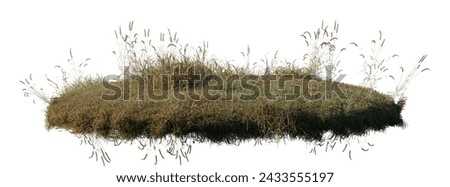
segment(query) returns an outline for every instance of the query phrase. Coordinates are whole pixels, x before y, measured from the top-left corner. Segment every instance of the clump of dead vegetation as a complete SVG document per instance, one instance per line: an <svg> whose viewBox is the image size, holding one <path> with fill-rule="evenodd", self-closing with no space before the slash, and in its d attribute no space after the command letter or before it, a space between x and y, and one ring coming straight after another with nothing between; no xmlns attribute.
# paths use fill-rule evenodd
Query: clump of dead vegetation
<svg viewBox="0 0 450 187"><path fill-rule="evenodd" d="M326 150L334 148L337 142L351 138L366 135L371 132L384 130L389 127L405 127L401 114L407 100L404 96L407 86L418 73L428 70L421 67L426 55L421 58L417 67L400 80L393 94L380 93L374 89L378 80L385 76L395 79L393 75L383 74L389 72L386 65L389 59L379 59L374 50L370 55L361 53L365 78L361 86L342 83L335 80L342 71L340 56L347 48L337 46L339 24L334 23L332 30L323 24L318 30L305 32L301 35L304 39L308 50L303 59L305 66L293 62L279 61L276 52L272 59L266 58L262 60L265 67L263 71L256 71L249 59L250 47L242 54L246 62L245 66L237 67L228 62L213 58L208 53L209 44L204 41L202 45L193 47L180 43L177 33L168 32L160 34L159 42L153 42L150 36L150 30L146 29L141 33L134 32L132 21L126 30L120 28L114 32L119 48L113 52L122 73L121 78L111 82L100 77L76 74L74 78L58 65L57 67L61 75L58 80L47 77L47 81L55 90L52 96L34 84L31 75L20 82L25 86L23 90L26 97L33 95L49 104L46 111L46 128L51 129L64 129L80 137L83 143L90 145L93 149L91 157L102 160L104 164L111 161L101 142L106 141L119 145L123 142L138 142L139 148L147 151L144 160L151 152L156 159L167 153L180 160L188 158L193 142L205 142L235 144L250 140L261 140L278 141L282 139L299 139L315 143L311 152L316 152L316 146L325 146ZM70 50L70 63L79 70L87 65L89 58L77 64ZM371 41L377 50L382 50L385 41L380 31L380 39ZM355 42L348 45L359 47ZM166 149L161 151L159 144ZM389 58L397 58L397 54Z"/></svg>

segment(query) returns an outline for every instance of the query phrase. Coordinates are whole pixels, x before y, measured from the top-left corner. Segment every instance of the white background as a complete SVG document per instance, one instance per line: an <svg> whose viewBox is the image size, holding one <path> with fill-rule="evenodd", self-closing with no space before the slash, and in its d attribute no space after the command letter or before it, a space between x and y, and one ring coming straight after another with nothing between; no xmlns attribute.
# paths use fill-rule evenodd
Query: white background
<svg viewBox="0 0 450 187"><path fill-rule="evenodd" d="M8 3L3 0L0 4L0 51L2 91L0 142L0 186L92 186L96 185L109 186L143 186L156 185L148 183L122 184L116 182L115 174L142 174L178 172L186 174L199 172L205 174L217 171L223 174L245 174L258 177L259 172L279 171L284 172L298 171L309 172L334 171L335 175L331 183L319 184L307 184L314 186L379 186L384 185L397 186L448 186L449 149L447 112L448 108L447 91L449 27L446 19L450 16L444 3L429 1L418 2L412 1L393 2L385 1L362 2L358 1L303 1L223 1L219 3L208 1L75 1L71 2L53 1L16 1ZM161 161L155 167L152 160L141 161L144 152L139 152L136 146L107 147L113 162L105 167L89 158L90 151L87 146L81 146L75 137L66 132L46 131L43 107L32 104L31 100L23 98L19 81L32 73L37 77L53 71L53 66L67 62L69 47L73 50L75 58L91 58L95 72L107 73L115 70L115 58L111 52L116 49L113 30L120 26L125 26L133 19L137 28L151 28L154 39L158 41L158 34L168 28L177 32L183 41L198 44L204 40L209 41L215 55L237 60L240 52L250 45L256 60L279 49L281 57L291 59L300 58L303 54L304 44L299 35L304 31L319 27L322 19L331 24L338 19L342 41L369 42L377 37L379 29L386 35L388 50L400 55L400 61L412 67L423 54L428 53L427 64L432 70L419 76L409 87L407 105L402 115L409 125L406 129L395 128L368 137L376 146L366 153L355 147L352 160L339 150L330 152L318 151L318 155L309 154L304 143L296 141L283 144L267 144L255 147L251 144L237 146L195 145L189 161L181 166L171 158ZM345 62L344 69L358 67L360 62ZM211 184L190 183L186 186ZM305 184L281 184L296 186ZM250 184L230 184L245 186ZM159 183L158 185L175 185Z"/></svg>

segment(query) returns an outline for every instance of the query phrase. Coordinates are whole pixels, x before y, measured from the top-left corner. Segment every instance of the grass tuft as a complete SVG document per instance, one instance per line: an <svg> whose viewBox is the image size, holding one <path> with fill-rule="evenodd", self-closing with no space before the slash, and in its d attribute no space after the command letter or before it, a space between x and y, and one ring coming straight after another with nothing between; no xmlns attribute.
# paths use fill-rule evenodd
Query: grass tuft
<svg viewBox="0 0 450 187"><path fill-rule="evenodd" d="M326 145L326 150L335 148L336 141L356 136L364 136L371 132L384 130L389 127L406 127L401 115L407 101L404 95L407 86L417 74L430 69L421 67L426 55L421 58L416 68L400 81L393 94L380 93L374 89L377 82L387 70L386 64L392 58L398 57L397 53L384 59L378 56L376 50L382 50L386 42L381 32L378 40L372 40L370 53L361 53L365 78L361 86L331 81L342 72L340 55L346 48L337 46L339 24L335 22L332 30L323 23L320 28L312 32L306 31L301 35L309 49L303 57L306 66L300 67L297 63L278 60L278 50L271 59L267 56L260 60L266 68L261 72L255 71L255 64L250 64L250 46L246 51L241 53L247 63L242 67L233 66L228 62L212 58L208 52L209 46L207 42L195 47L180 43L177 33L168 32L160 34L159 43L152 42L150 38L150 29L144 29L143 35L133 32L134 23L130 22L125 32L120 28L114 32L119 48L113 52L116 56L122 74L120 79L112 82L98 77L84 76L79 69L86 67L89 57L81 63L76 64L71 49L69 62L76 68L74 77L69 77L69 73L59 66L55 66L61 73L62 82L47 77L48 83L55 89L56 95L51 97L33 84L31 75L21 82L25 87L23 90L26 97L33 95L49 104L46 111L46 129L64 129L80 137L84 143L93 146L91 158L101 159L103 163L111 161L108 154L93 140L99 138L112 141L117 145L124 141L138 141L140 150L148 149L145 160L149 151L155 152L155 162L160 155L164 159L163 153L155 146L165 140L168 153L181 161L182 157L186 159L192 148L188 141L234 144L249 140L259 140L301 139L322 146ZM349 46L359 47L353 41ZM395 79L393 75L385 76ZM310 151L316 153L315 147ZM364 152L369 149L361 148Z"/></svg>

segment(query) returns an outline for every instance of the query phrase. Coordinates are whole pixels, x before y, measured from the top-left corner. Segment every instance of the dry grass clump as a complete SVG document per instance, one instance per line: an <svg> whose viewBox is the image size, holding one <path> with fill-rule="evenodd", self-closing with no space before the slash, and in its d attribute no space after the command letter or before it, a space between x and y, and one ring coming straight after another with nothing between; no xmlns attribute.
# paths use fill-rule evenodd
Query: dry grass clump
<svg viewBox="0 0 450 187"><path fill-rule="evenodd" d="M129 91L129 95L124 93L113 100L101 99L107 95L113 95L113 90L105 88L101 80L92 81L84 84L78 88L62 94L50 103L47 110L47 128L64 128L76 134L92 134L106 138L130 140L142 137L153 138L162 138L167 135L185 136L192 133L212 142L232 142L256 138L268 138L287 137L304 139L310 141L320 141L324 133L329 131L341 137L346 137L352 135L362 135L372 130L379 131L391 126L404 126L400 113L403 106L395 103L392 97L377 92L367 88L340 83L335 85L339 87L347 98L341 98L334 92L329 94L330 98L325 95L327 85L332 83L308 76L294 75L301 78L286 82L285 89L278 89L276 85L271 85L270 89L275 97L271 99L264 95L250 99L242 99L246 96L251 96L252 91L235 85L231 89L223 88L213 94L222 96L213 99L206 97L203 93L205 87L211 85L212 81L201 81L196 84L201 86L187 85L182 86L172 83L178 76L171 76L167 87L152 88L150 84L139 85L141 80L136 78L109 84L123 91ZM157 100L152 99L146 96L151 91L158 93L167 92L167 99ZM252 75L259 78L252 85L256 87L263 93L264 87L262 76ZM290 99L297 89L303 91L294 99ZM277 74L278 79L289 74ZM185 96L183 101L177 94ZM212 70L207 69L200 72ZM128 89L123 87L129 85ZM194 66L198 68L203 66ZM236 76L241 78L245 76Z"/></svg>
<svg viewBox="0 0 450 187"><path fill-rule="evenodd" d="M419 69L426 56L421 57L417 67L403 78L404 68L396 90L391 94L383 94L374 89L377 82L388 70L385 59L381 60L378 56L360 54L364 58L363 67L365 78L361 87L339 82L341 69L340 54L347 49L337 47L339 24L335 23L332 31L323 25L315 32L305 32L301 35L305 40L308 50L303 59L307 66L295 65L295 61L289 62L285 61L283 66L275 66L281 63L277 58L278 52L270 59L261 59L265 65L264 70L258 72L252 66L249 46L246 53L241 52L247 64L241 67L210 57L208 53L209 44L205 42L196 48L180 44L176 33L160 34L160 45L154 44L150 38L150 30L145 28L143 36L133 31L133 22L129 23L127 33L120 28L115 33L120 48L112 53L116 55L121 73L121 79L114 81L77 74L71 80L68 72L58 66L62 76L62 85L53 79L47 78L49 85L55 88L56 95L51 97L33 83L31 76L20 82L26 86L23 90L26 97L34 95L47 103L46 118L46 128L51 129L58 128L67 130L79 136L94 148L91 157L100 155L102 161L110 161L109 155L93 140L100 138L114 141L115 145L122 141L138 141L141 149L152 147L156 151L156 140L166 140L168 153L181 160L179 153L186 159L191 150L191 145L187 143L187 138L202 142L207 141L217 143L236 143L252 139L258 140L300 139L326 146L334 148L335 143L351 136L362 136L374 131L381 131L392 126L405 127L401 114L406 101L404 94L408 84L419 73L429 69ZM385 40L380 33L379 41L372 41L376 48L382 50ZM81 68L87 65L86 61L73 65ZM71 51L69 62L74 63ZM331 137L326 138L326 133L331 133ZM356 43L351 44L358 47Z"/></svg>

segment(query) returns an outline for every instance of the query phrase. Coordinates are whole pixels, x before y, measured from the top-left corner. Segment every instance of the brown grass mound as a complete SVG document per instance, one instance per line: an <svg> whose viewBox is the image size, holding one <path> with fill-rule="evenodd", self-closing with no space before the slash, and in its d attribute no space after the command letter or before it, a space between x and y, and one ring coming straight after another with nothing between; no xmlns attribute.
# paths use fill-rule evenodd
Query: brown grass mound
<svg viewBox="0 0 450 187"><path fill-rule="evenodd" d="M141 80L136 79L107 84L129 92L129 96L122 92L120 96L113 100L105 100L104 96L113 94L112 90L105 87L100 80L90 80L79 85L74 89L68 90L50 103L47 109L47 128L60 128L68 130L75 134L91 134L107 138L113 138L125 140L132 140L140 137L155 138L161 138L169 134L180 136L194 134L203 139L219 143L226 143L256 138L268 139L282 137L297 138L309 141L321 140L324 133L329 132L341 137L347 137L351 135L363 135L370 131L380 131L391 126L404 126L401 113L405 101L395 103L391 97L366 88L341 83L336 84L344 94L346 98L340 98L335 92L331 94L332 98L327 98L324 94L317 98L310 95L303 95L293 100L286 100L286 94L295 92L294 85L303 90L307 88L314 91L308 93L324 93L329 82L308 76L301 76L297 75L292 77L304 77L286 82L285 89L277 89L271 85L275 98L259 97L255 99L243 99L239 97L253 93L247 89L241 88L239 84L233 84L231 89L224 89L213 92L223 97L212 99L205 98L202 94L206 86L212 84L210 80L203 81L196 87L189 85L180 86L170 82L168 86L168 98L160 101L153 100L146 96L142 97L141 93L148 94L151 88L148 84L140 85ZM264 87L263 80L259 79L251 83L263 92ZM186 95L186 100L181 100L176 98L177 89L182 95ZM190 93L197 93L201 96L196 99L188 97ZM162 93L164 86L154 88L156 93ZM306 85L301 82L306 80L310 83ZM277 74L277 80L283 75ZM123 89L129 84L129 89ZM175 76L169 80L176 80ZM225 79L224 75L218 75Z"/></svg>

